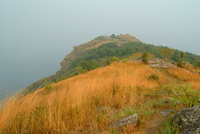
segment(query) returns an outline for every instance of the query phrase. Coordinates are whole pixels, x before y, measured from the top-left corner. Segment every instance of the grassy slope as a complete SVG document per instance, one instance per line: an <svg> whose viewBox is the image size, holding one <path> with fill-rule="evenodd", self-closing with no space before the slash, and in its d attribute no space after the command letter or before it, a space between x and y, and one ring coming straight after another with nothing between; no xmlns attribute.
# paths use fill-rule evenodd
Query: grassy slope
<svg viewBox="0 0 200 134"><path fill-rule="evenodd" d="M200 76L188 70L179 68L175 69L154 69L140 63L130 63L116 62L103 68L99 68L84 74L79 75L60 82L49 85L30 94L22 98L17 97L13 97L4 104L4 108L0 113L0 133L58 133L98 133L102 131L110 133L118 133L109 129L109 125L114 121L130 114L137 113L139 114L141 124L138 130L136 130L129 128L124 130L123 133L132 133L135 131L142 131L144 128L146 123L152 116L156 116L156 110L172 107L171 105L163 106L162 103L163 98L169 98L173 87L161 88L167 84L182 84L195 83L196 88L200 87L199 80L200 82ZM159 77L159 80L149 80L150 75L155 75ZM114 110L108 111L102 111L100 107L110 107Z"/></svg>
<svg viewBox="0 0 200 134"><path fill-rule="evenodd" d="M65 57L61 63L62 67L59 71L56 72L56 74L42 79L32 84L28 87L26 88L26 92L34 91L38 89L39 88L43 87L48 83L49 83L62 80L73 76L78 74L76 70L76 67L83 61L88 61L95 60L102 66L106 65L107 58L111 62L112 56L116 56L122 59L126 57L135 53L143 52L147 52L152 54L156 56L154 57L162 58L158 49L160 47L154 45L146 44L133 37L130 35L119 35L117 36L112 37L106 36L102 36L98 37L91 41L76 47L75 47L73 51ZM188 53L185 53L185 55L184 60L194 64L198 61L200 61L200 56ZM173 57L172 56L172 60L177 61L179 56L180 51L176 50Z"/></svg>

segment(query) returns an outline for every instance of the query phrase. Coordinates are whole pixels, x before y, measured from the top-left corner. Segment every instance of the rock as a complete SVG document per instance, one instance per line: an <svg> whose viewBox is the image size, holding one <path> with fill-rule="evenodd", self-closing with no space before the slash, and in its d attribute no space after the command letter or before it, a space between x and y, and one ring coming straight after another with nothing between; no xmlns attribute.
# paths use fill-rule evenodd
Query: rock
<svg viewBox="0 0 200 134"><path fill-rule="evenodd" d="M169 103L177 105L181 103L180 102L176 100L165 100L164 102L165 104L169 104Z"/></svg>
<svg viewBox="0 0 200 134"><path fill-rule="evenodd" d="M165 100L164 103L167 104L171 102L171 100Z"/></svg>
<svg viewBox="0 0 200 134"><path fill-rule="evenodd" d="M175 66L174 63L168 62L163 59L155 58L148 58L148 64L150 67L157 68L176 68L176 64ZM135 58L129 61L130 62L142 62L142 58Z"/></svg>
<svg viewBox="0 0 200 134"><path fill-rule="evenodd" d="M138 115L136 114L132 114L134 115L131 115L127 117L117 121L113 123L110 127L113 128L121 128L127 126L133 126L133 127L137 125L138 119Z"/></svg>
<svg viewBox="0 0 200 134"><path fill-rule="evenodd" d="M179 103L181 102L177 101L172 102L176 105L181 104Z"/></svg>
<svg viewBox="0 0 200 134"><path fill-rule="evenodd" d="M195 106L197 107L188 108L181 111L173 117L174 120L180 127L181 125L181 129L180 134L200 134L200 106Z"/></svg>
<svg viewBox="0 0 200 134"><path fill-rule="evenodd" d="M167 116L173 111L175 110L163 110L158 112L163 116Z"/></svg>

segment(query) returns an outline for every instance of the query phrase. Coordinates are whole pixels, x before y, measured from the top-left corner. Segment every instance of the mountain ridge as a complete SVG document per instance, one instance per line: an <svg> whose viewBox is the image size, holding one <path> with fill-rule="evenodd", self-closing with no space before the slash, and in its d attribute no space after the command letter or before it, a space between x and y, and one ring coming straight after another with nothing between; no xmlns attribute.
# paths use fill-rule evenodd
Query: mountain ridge
<svg viewBox="0 0 200 134"><path fill-rule="evenodd" d="M73 76L79 74L79 70L78 72L77 69L83 61L87 61L89 65L90 64L95 64L95 66L91 68L93 69L100 66L105 66L107 61L112 62L112 57L115 56L121 59L125 58L127 56L131 55L135 53L141 53L146 52L152 54L156 57L159 58L163 58L158 49L161 48L166 48L168 47L156 46L149 44L144 43L135 37L132 36L128 34L125 35L121 34L116 36L114 34L110 36L99 36L92 40L86 43L82 44L78 46L75 46L71 53L65 56L65 57L61 62L61 69L54 74L54 75L47 77L44 78L34 83L27 87L24 91L28 92L37 90L39 88L43 87L49 83L59 81ZM200 56L185 52L184 60L194 65L198 61L200 61ZM175 61L178 61L179 53L182 51L176 50L175 51L173 56L171 59Z"/></svg>

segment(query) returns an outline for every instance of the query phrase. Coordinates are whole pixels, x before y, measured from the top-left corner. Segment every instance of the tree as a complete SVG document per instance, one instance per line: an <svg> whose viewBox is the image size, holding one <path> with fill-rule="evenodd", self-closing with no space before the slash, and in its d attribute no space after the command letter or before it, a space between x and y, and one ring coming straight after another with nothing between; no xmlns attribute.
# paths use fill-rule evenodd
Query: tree
<svg viewBox="0 0 200 134"><path fill-rule="evenodd" d="M83 73L94 69L100 66L98 62L96 60L93 60L89 61L83 61L78 65L80 66L76 67L76 71L79 73Z"/></svg>
<svg viewBox="0 0 200 134"><path fill-rule="evenodd" d="M106 61L106 65L110 65L110 60L108 58Z"/></svg>
<svg viewBox="0 0 200 134"><path fill-rule="evenodd" d="M200 67L200 61L198 61L195 66L198 67Z"/></svg>
<svg viewBox="0 0 200 134"><path fill-rule="evenodd" d="M163 58L167 61L169 61L173 55L175 51L174 49L165 47L166 48L159 48L159 51Z"/></svg>
<svg viewBox="0 0 200 134"><path fill-rule="evenodd" d="M114 38L116 37L115 34L112 34L111 37Z"/></svg>
<svg viewBox="0 0 200 134"><path fill-rule="evenodd" d="M180 53L180 58L182 58L183 60L184 56L184 52L182 50Z"/></svg>
<svg viewBox="0 0 200 134"><path fill-rule="evenodd" d="M183 67L183 63L184 53L185 52L181 51L179 56L179 60L178 61L177 66L182 67Z"/></svg>
<svg viewBox="0 0 200 134"><path fill-rule="evenodd" d="M87 72L87 70L85 70L80 66L79 66L75 68L77 73L80 74Z"/></svg>
<svg viewBox="0 0 200 134"><path fill-rule="evenodd" d="M142 56L142 61L146 64L148 64L148 55L145 51Z"/></svg>
<svg viewBox="0 0 200 134"><path fill-rule="evenodd" d="M114 61L119 61L119 58L115 56L111 59Z"/></svg>

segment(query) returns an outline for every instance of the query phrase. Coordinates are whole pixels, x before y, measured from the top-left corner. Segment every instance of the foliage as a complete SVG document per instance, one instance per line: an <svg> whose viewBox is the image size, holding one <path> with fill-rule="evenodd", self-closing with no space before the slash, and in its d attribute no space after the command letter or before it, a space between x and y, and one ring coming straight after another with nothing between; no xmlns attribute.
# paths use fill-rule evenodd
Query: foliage
<svg viewBox="0 0 200 134"><path fill-rule="evenodd" d="M200 103L200 95L199 97L200 91L198 90L196 90L191 87L191 85L177 85L179 86L173 85L168 85L170 86L165 86L162 88L167 89L173 89L174 91L172 97L173 97L175 101L177 101L182 104L187 105L185 106L191 107Z"/></svg>
<svg viewBox="0 0 200 134"><path fill-rule="evenodd" d="M114 61L119 61L119 58L115 56L111 59Z"/></svg>
<svg viewBox="0 0 200 134"><path fill-rule="evenodd" d="M174 49L170 48L166 48L168 47L164 48L159 48L159 52L161 53L162 57L166 59L168 61L171 59L175 51Z"/></svg>
<svg viewBox="0 0 200 134"><path fill-rule="evenodd" d="M180 54L179 59L177 63L177 66L182 67L183 67L183 64L184 52L181 51Z"/></svg>
<svg viewBox="0 0 200 134"><path fill-rule="evenodd" d="M76 72L79 74L86 73L87 71L88 70L84 70L81 66L77 66L79 67L76 67Z"/></svg>
<svg viewBox="0 0 200 134"><path fill-rule="evenodd" d="M148 64L148 56L147 58L148 55L145 51L142 56L142 61L146 64Z"/></svg>
<svg viewBox="0 0 200 134"><path fill-rule="evenodd" d="M182 50L180 53L180 57L181 59L184 58L184 52Z"/></svg>
<svg viewBox="0 0 200 134"><path fill-rule="evenodd" d="M200 61L200 58L199 60L200 56L187 52L185 52L184 56L184 60L194 65L199 61Z"/></svg>
<svg viewBox="0 0 200 134"><path fill-rule="evenodd" d="M196 67L200 67L200 61L198 61L195 65Z"/></svg>
<svg viewBox="0 0 200 134"><path fill-rule="evenodd" d="M158 81L159 79L160 78L156 75L154 74L150 76L149 75L149 80L154 80Z"/></svg>
<svg viewBox="0 0 200 134"><path fill-rule="evenodd" d="M179 95L175 95L174 98L179 101L179 102L184 104L190 107L194 106L195 105L200 102L200 95L199 97L200 92L198 90L192 89L190 85L182 85L174 88L176 89L176 90Z"/></svg>
<svg viewBox="0 0 200 134"><path fill-rule="evenodd" d="M76 70L78 74L87 72L88 71L92 70L100 66L98 62L96 60L92 60L90 61L83 61L78 65L80 66L76 67Z"/></svg>
<svg viewBox="0 0 200 134"><path fill-rule="evenodd" d="M162 125L160 129L159 128L158 134L177 134L178 131L179 133L179 127L178 126L175 122L174 123L172 119L168 118L162 123Z"/></svg>
<svg viewBox="0 0 200 134"><path fill-rule="evenodd" d="M112 34L111 37L114 38L117 36L114 34Z"/></svg>
<svg viewBox="0 0 200 134"><path fill-rule="evenodd" d="M183 60L181 59L179 59L177 63L178 68L179 67L183 67Z"/></svg>
<svg viewBox="0 0 200 134"><path fill-rule="evenodd" d="M94 69L100 66L98 62L94 60L90 61L82 61L79 66L83 69L89 71Z"/></svg>
<svg viewBox="0 0 200 134"><path fill-rule="evenodd" d="M108 58L106 61L106 65L110 65L110 60Z"/></svg>

